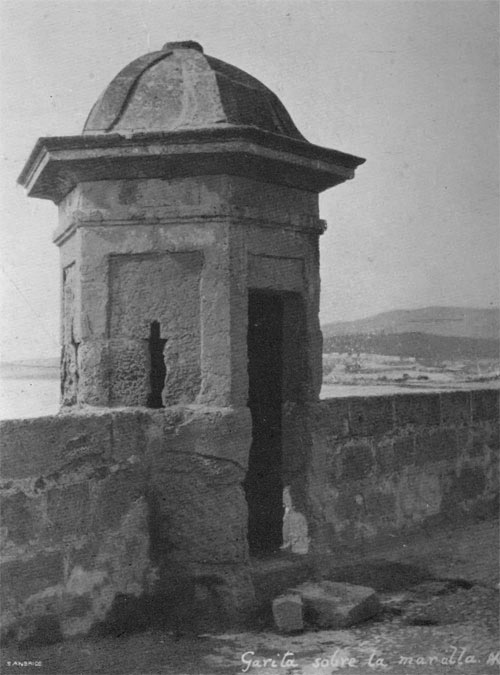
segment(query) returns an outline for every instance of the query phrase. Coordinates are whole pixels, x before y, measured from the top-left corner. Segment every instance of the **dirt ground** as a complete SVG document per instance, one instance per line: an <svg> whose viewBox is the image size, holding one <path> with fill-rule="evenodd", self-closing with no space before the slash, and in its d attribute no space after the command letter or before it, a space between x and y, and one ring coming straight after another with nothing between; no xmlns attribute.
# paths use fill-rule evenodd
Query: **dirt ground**
<svg viewBox="0 0 500 675"><path fill-rule="evenodd" d="M126 636L96 640L82 639L49 646L19 650L13 647L4 649L1 656L1 673L15 672L62 675L80 674L159 675L235 675L242 672L257 675L330 675L343 672L358 675L388 672L394 675L455 675L486 675L500 672L499 611L499 538L498 521L489 520L469 524L461 529L425 531L372 558L368 556L352 568L352 573L377 587L384 609L378 617L348 630L336 631L309 631L293 636L278 635L269 627L260 631L177 637L171 633L151 631Z"/></svg>

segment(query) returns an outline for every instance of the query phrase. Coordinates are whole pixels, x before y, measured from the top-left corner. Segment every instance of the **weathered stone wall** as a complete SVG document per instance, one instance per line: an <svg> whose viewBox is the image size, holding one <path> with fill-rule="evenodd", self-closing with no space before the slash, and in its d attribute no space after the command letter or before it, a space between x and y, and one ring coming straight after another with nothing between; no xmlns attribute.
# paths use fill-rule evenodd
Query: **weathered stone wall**
<svg viewBox="0 0 500 675"><path fill-rule="evenodd" d="M253 605L253 589L249 573L246 500L243 490L252 443L247 344L250 295L278 296L284 307L282 352L273 361L284 362L282 396L278 396L280 372L273 397L259 408L266 413L275 405L277 449L273 465L277 547L280 541L282 487L286 495L289 523L307 509L308 405L317 400L321 386L321 333L319 323L319 237L325 226L319 218L318 193L353 177L363 159L310 144L299 134L279 100L255 80L226 64L204 57L201 46L191 41L167 44L163 53L148 55L121 71L92 111L83 136L40 139L19 179L32 196L52 199L59 207L59 225L54 238L61 255L62 309L61 402L66 415L4 423L4 623L19 638L50 625L54 634L73 635L135 611L134 627L142 623L138 615L154 607L166 618L184 610L184 622L211 613L233 620ZM269 456L268 429L260 415L263 454ZM82 406L102 406L102 412L82 412ZM264 511L264 537L268 532L269 511ZM124 125L134 133L115 134ZM300 548L308 548L305 533Z"/></svg>
<svg viewBox="0 0 500 675"><path fill-rule="evenodd" d="M381 544L415 528L475 515L494 513L498 509L499 391L483 391L396 395L387 397L330 399L313 405L309 419L311 434L307 450L310 455L308 475L308 526L313 550L321 552L331 552L336 560L352 551Z"/></svg>
<svg viewBox="0 0 500 675"><path fill-rule="evenodd" d="M51 417L3 422L0 429L2 437L2 629L16 638L47 639L84 633L104 622L151 620L155 612L178 625L217 611L211 622L235 621L253 605L253 590L249 576L246 534L247 509L241 482L245 476L250 421L248 410L178 408L159 411L125 410L65 414Z"/></svg>
<svg viewBox="0 0 500 675"><path fill-rule="evenodd" d="M169 179L132 179L80 183L59 205L59 227L54 238L60 248L63 280L62 335L63 350L62 405L87 404L99 406L147 406L151 388L150 334L153 322L157 322L166 370L163 405L194 404L246 406L248 389L246 343L248 289L301 293L304 301L310 378L309 389L317 395L321 385L321 335L318 322L319 290L318 239L323 227L319 220L317 195L309 192L235 176L216 175Z"/></svg>
<svg viewBox="0 0 500 675"><path fill-rule="evenodd" d="M246 474L252 425L248 408L178 407L154 410L136 408L66 413L51 417L5 421L0 426L2 441L2 630L18 639L48 639L79 634L110 624L139 628L156 616L176 626L205 619L209 625L231 624L252 612L254 597L247 541L247 507L242 484ZM422 525L491 512L498 494L498 391L484 391L325 400L311 405L303 398L308 395L289 377L284 405L283 476L289 513L285 527L300 529L297 552L305 553L309 536L309 553L330 554L332 562L384 542Z"/></svg>

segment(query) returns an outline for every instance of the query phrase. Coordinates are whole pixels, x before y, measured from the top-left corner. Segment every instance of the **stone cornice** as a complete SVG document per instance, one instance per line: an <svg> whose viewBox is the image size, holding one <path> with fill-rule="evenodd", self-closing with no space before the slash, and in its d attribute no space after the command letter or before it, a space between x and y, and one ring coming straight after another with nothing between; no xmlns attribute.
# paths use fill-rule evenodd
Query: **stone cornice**
<svg viewBox="0 0 500 675"><path fill-rule="evenodd" d="M354 177L355 168L364 162L362 158L250 127L223 126L208 129L162 133L141 133L127 137L116 134L111 135L48 137L39 139L18 179L32 197L49 199L58 204L79 182L90 181L143 178L167 178L207 174L223 174L245 176L272 183L290 186L317 193Z"/></svg>
<svg viewBox="0 0 500 675"><path fill-rule="evenodd" d="M216 223L224 223L234 225L258 227L298 232L308 232L320 235L326 231L327 227L326 221L315 218L304 219L299 223L281 220L272 220L260 217L256 218L242 216L229 213L205 215L174 216L151 218L109 219L90 219L84 216L74 218L55 230L52 241L60 247L78 228L129 227L158 227L186 225L200 225Z"/></svg>

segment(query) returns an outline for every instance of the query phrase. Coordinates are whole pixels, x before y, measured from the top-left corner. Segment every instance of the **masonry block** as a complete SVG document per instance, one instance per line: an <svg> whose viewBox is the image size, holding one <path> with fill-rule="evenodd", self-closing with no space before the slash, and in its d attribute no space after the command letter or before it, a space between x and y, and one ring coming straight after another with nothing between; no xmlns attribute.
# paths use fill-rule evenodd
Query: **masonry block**
<svg viewBox="0 0 500 675"><path fill-rule="evenodd" d="M374 590L370 588L343 583L324 581L319 583L312 583L308 582L297 587L294 591L301 596L304 607L304 618L307 623L322 629L340 630L369 619L380 611L380 602Z"/></svg>
<svg viewBox="0 0 500 675"><path fill-rule="evenodd" d="M166 427L164 420L152 417L148 422L148 435L152 432L158 432L160 427L166 430L164 449L173 449L177 452L192 453L228 460L237 463L242 469L246 470L248 462L248 455L251 442L251 416L248 408L229 408L217 409L200 407L195 410L184 411L181 417L170 421L173 426L169 431Z"/></svg>
<svg viewBox="0 0 500 675"><path fill-rule="evenodd" d="M474 425L469 431L466 438L459 435L459 438L462 443L466 443L465 447L468 449L471 457L483 457L488 450L488 439L489 435L487 429L478 425Z"/></svg>
<svg viewBox="0 0 500 675"><path fill-rule="evenodd" d="M376 463L377 473L385 475L389 475L396 470L394 465L395 463L395 459L394 444L392 439L385 438L381 440L377 440L374 442Z"/></svg>
<svg viewBox="0 0 500 675"><path fill-rule="evenodd" d="M110 392L109 381L109 374L111 367L110 347L105 339L95 340L82 339L78 349L78 357L79 367L78 376L77 401L88 405L97 406L108 405ZM90 297L95 298L94 290L87 289ZM99 298L99 304L105 303L105 298Z"/></svg>
<svg viewBox="0 0 500 675"><path fill-rule="evenodd" d="M89 497L89 486L88 482L74 484L50 489L47 494L47 518L48 522L47 533L50 537L58 538L76 537L87 533L90 520Z"/></svg>
<svg viewBox="0 0 500 675"><path fill-rule="evenodd" d="M39 648L43 646L55 644L63 639L60 628L60 621L58 616L43 612L41 615L37 615L26 617L20 620L5 633L8 640L14 640L17 647L24 650L28 649Z"/></svg>
<svg viewBox="0 0 500 675"><path fill-rule="evenodd" d="M473 422L490 420L498 422L500 414L500 390L491 390L471 391L472 405L472 418Z"/></svg>
<svg viewBox="0 0 500 675"><path fill-rule="evenodd" d="M146 406L150 389L150 358L146 339L122 339L109 340L110 355L109 360L109 370L112 374L109 389L110 405L119 406ZM96 386L90 378L86 385L90 389Z"/></svg>
<svg viewBox="0 0 500 675"><path fill-rule="evenodd" d="M6 609L8 604L15 603L21 603L32 595L44 591L48 588L63 583L63 556L61 551L42 552L27 560L17 560L1 564L0 573L2 582L1 587L2 607Z"/></svg>
<svg viewBox="0 0 500 675"><path fill-rule="evenodd" d="M92 598L88 595L78 595L74 596L66 596L64 600L64 613L65 617L70 619L74 617L83 617L89 614L92 610Z"/></svg>
<svg viewBox="0 0 500 675"><path fill-rule="evenodd" d="M231 564L247 560L248 554L246 530L247 517L247 505L241 484L245 474L234 463L183 453L168 453L164 456L156 458L152 469L149 495L150 513L153 524L152 549L161 557L163 551L169 551L169 557L179 561Z"/></svg>
<svg viewBox="0 0 500 675"><path fill-rule="evenodd" d="M370 436L383 434L391 430L394 424L393 401L392 397L370 397L361 399L349 399L349 420L351 433L355 436Z"/></svg>
<svg viewBox="0 0 500 675"><path fill-rule="evenodd" d="M356 494L354 489L350 485L347 487L342 487L339 491L338 495L334 503L334 509L336 520L347 521L354 519L359 515L360 508L356 501Z"/></svg>
<svg viewBox="0 0 500 675"><path fill-rule="evenodd" d="M459 499L471 500L483 494L486 486L486 480L483 468L469 465L464 465L455 481L455 489L457 492Z"/></svg>
<svg viewBox="0 0 500 675"><path fill-rule="evenodd" d="M471 427L462 427L456 429L457 443L457 456L460 456L464 454L471 453L472 443L472 431Z"/></svg>
<svg viewBox="0 0 500 675"><path fill-rule="evenodd" d="M439 429L422 432L415 437L415 463L420 466L429 463L454 460L457 456L457 432L453 429Z"/></svg>
<svg viewBox="0 0 500 675"><path fill-rule="evenodd" d="M145 430L148 420L146 412L135 410L116 411L112 413L112 455L115 460L125 460L132 456L141 457L145 454L146 446Z"/></svg>
<svg viewBox="0 0 500 675"><path fill-rule="evenodd" d="M1 524L6 530L6 538L16 544L26 544L36 533L35 521L33 511L33 501L24 492L19 492L12 495L2 497L0 501Z"/></svg>
<svg viewBox="0 0 500 675"><path fill-rule="evenodd" d="M323 429L330 435L342 438L349 436L350 432L349 411L348 399L330 399L321 401L315 405L313 410L314 420L314 426L319 429Z"/></svg>
<svg viewBox="0 0 500 675"><path fill-rule="evenodd" d="M17 479L35 476L46 476L58 471L66 471L92 461L97 457L109 454L111 437L110 433L111 421L110 415L83 413L69 416L63 415L20 420L8 420L0 423L0 432L2 439L2 475L4 479Z"/></svg>
<svg viewBox="0 0 500 675"><path fill-rule="evenodd" d="M490 455L492 459L498 456L500 448L499 430L497 424L488 422L475 424L466 431L462 430L458 430L459 449L468 451L471 457L486 457Z"/></svg>
<svg viewBox="0 0 500 675"><path fill-rule="evenodd" d="M273 616L275 625L279 632L290 633L301 631L304 627L302 614L303 608L303 604L300 595L288 594L279 597L273 600L272 605Z"/></svg>
<svg viewBox="0 0 500 675"><path fill-rule="evenodd" d="M365 478L370 475L373 469L374 463L371 445L367 443L361 444L345 446L342 450L342 480L359 480Z"/></svg>
<svg viewBox="0 0 500 675"><path fill-rule="evenodd" d="M394 396L395 412L395 426L414 425L420 425L424 426L439 425L440 421L440 405L439 394L419 394L400 395Z"/></svg>
<svg viewBox="0 0 500 675"><path fill-rule="evenodd" d="M414 465L415 459L415 438L413 434L405 436L402 436L395 438L393 443L394 461L394 471L400 471L406 467Z"/></svg>
<svg viewBox="0 0 500 675"><path fill-rule="evenodd" d="M445 392L440 394L441 422L442 426L467 426L471 424L471 396L470 392Z"/></svg>
<svg viewBox="0 0 500 675"><path fill-rule="evenodd" d="M98 533L91 531L85 540L76 543L68 549L66 557L68 570L77 567L85 569L91 569L95 566L97 557L99 552L99 545L101 540L100 533Z"/></svg>
<svg viewBox="0 0 500 675"><path fill-rule="evenodd" d="M383 493L378 490L370 490L364 493L364 497L366 510L369 516L377 518L395 513L396 505L396 495L393 493Z"/></svg>
<svg viewBox="0 0 500 675"><path fill-rule="evenodd" d="M99 531L103 529L113 529L119 526L121 519L129 510L132 504L145 494L146 488L144 466L138 464L117 471L105 478L96 485L96 495L93 500L92 531Z"/></svg>
<svg viewBox="0 0 500 675"><path fill-rule="evenodd" d="M488 444L494 454L498 456L500 449L500 433L499 424L500 423L496 422L491 425L490 435L488 440Z"/></svg>

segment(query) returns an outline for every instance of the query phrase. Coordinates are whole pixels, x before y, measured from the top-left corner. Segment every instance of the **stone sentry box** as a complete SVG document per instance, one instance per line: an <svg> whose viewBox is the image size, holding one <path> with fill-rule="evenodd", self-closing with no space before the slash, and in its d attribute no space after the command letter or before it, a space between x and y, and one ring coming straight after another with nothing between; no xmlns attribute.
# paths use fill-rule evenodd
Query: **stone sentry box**
<svg viewBox="0 0 500 675"><path fill-rule="evenodd" d="M19 179L30 196L52 200L59 207L59 225L54 239L61 251L62 315L61 404L66 411L92 407L188 409L193 413L231 410L239 414L239 429L233 459L245 474L250 552L273 552L281 545L282 491L286 485L297 511L307 512L305 481L307 404L317 400L321 384L321 335L318 318L320 285L318 240L325 227L318 213L318 193L352 178L361 158L313 145L303 138L278 98L256 79L234 67L206 55L196 42L177 42L135 60L117 75L94 106L80 136L40 138ZM202 443L193 443L190 453L199 454Z"/></svg>

